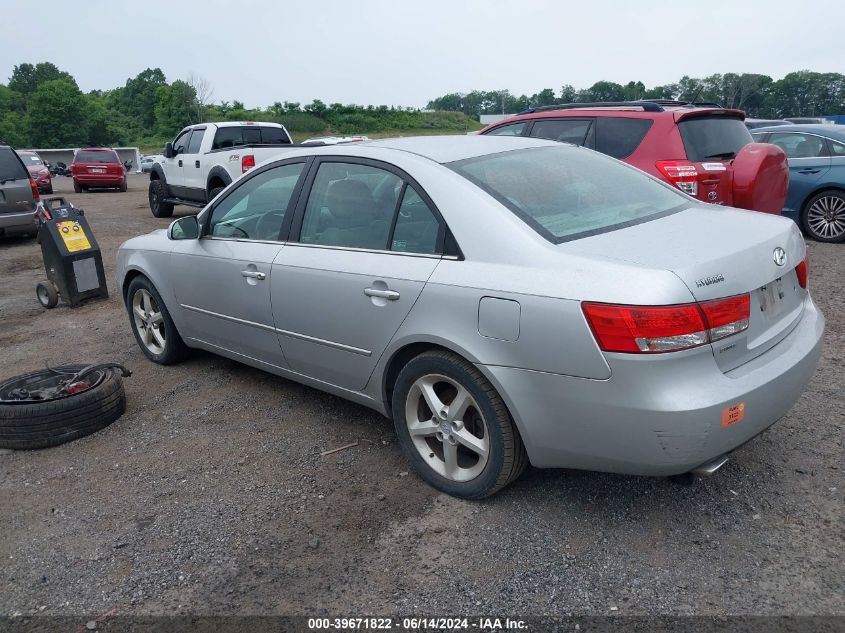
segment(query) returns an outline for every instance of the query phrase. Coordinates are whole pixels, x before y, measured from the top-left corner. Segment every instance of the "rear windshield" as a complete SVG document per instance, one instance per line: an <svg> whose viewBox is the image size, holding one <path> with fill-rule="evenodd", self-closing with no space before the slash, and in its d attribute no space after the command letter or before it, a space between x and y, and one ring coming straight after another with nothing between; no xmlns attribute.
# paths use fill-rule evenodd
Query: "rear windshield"
<svg viewBox="0 0 845 633"><path fill-rule="evenodd" d="M680 210L691 202L687 197L639 171L591 150L563 146L526 149L499 153L450 163L449 167L487 192L511 210L545 238L557 243L597 234L652 220Z"/></svg>
<svg viewBox="0 0 845 633"><path fill-rule="evenodd" d="M735 157L741 148L753 141L750 132L741 119L721 116L704 116L683 120L678 124L689 161L700 162L710 160L728 160Z"/></svg>
<svg viewBox="0 0 845 633"><path fill-rule="evenodd" d="M115 153L110 151L80 151L76 154L73 162L78 163L119 163L118 159Z"/></svg>
<svg viewBox="0 0 845 633"><path fill-rule="evenodd" d="M246 126L230 126L218 128L213 141L212 150L223 149L248 144L291 144L291 141L284 129L272 127Z"/></svg>
<svg viewBox="0 0 845 633"><path fill-rule="evenodd" d="M16 154L9 147L4 148L0 148L0 182L11 179L29 178L29 174Z"/></svg>
<svg viewBox="0 0 845 633"><path fill-rule="evenodd" d="M44 165L42 161L38 155L32 152L19 152L18 154L26 166Z"/></svg>

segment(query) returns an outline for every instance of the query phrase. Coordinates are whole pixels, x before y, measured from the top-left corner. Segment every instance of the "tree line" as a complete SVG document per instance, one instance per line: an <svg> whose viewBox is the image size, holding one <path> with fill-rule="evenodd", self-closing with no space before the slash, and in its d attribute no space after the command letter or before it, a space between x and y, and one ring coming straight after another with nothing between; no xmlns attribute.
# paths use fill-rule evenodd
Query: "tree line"
<svg viewBox="0 0 845 633"><path fill-rule="evenodd" d="M585 103L607 101L629 101L643 99L666 99L690 102L709 102L743 110L751 117L761 118L808 117L845 113L845 75L838 73L821 73L802 70L790 73L777 81L768 75L745 73L714 74L704 78L682 77L678 82L649 88L639 81L631 81L624 85L608 81L598 81L589 88L577 89L567 84L562 86L558 93L550 87L531 95L516 96L507 90L482 91L476 90L466 93L450 93L434 99L427 104L428 109L457 111L476 117L482 114L516 113L531 107L568 103Z"/></svg>
<svg viewBox="0 0 845 633"><path fill-rule="evenodd" d="M146 148L160 147L186 125L209 121L232 120L257 120L283 123L298 141L308 136L325 134L400 133L411 130L461 133L479 126L460 112L425 112L415 108L346 105L338 103L327 104L317 99L308 104L288 101L276 102L265 108L248 109L240 100L212 102L213 89L203 78L194 76L169 82L161 69L146 69L120 87L82 93L73 76L48 61L36 64L24 63L15 66L7 84L0 84L0 140L17 147L139 146Z"/></svg>

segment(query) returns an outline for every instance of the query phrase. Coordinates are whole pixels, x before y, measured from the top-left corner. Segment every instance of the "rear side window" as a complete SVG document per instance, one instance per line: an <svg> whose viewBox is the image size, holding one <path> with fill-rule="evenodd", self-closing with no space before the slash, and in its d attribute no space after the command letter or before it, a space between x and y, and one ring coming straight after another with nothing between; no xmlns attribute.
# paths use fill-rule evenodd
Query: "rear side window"
<svg viewBox="0 0 845 633"><path fill-rule="evenodd" d="M829 147L830 145L831 154L834 156L845 156L845 144L835 141L828 139Z"/></svg>
<svg viewBox="0 0 845 633"><path fill-rule="evenodd" d="M526 120L521 122L505 125L495 128L485 133L485 135L500 136L521 136L527 124Z"/></svg>
<svg viewBox="0 0 845 633"><path fill-rule="evenodd" d="M9 147L4 148L0 148L0 181L11 179L28 179L29 175L26 169L22 164L18 157Z"/></svg>
<svg viewBox="0 0 845 633"><path fill-rule="evenodd" d="M565 146L510 151L454 162L447 165L491 195L549 241L558 243L638 224L679 211L689 204L689 198L635 169L597 153Z"/></svg>
<svg viewBox="0 0 845 633"><path fill-rule="evenodd" d="M651 119L608 117L606 118L597 118L596 127L595 150L619 159L625 158L634 152L640 144L653 123Z"/></svg>
<svg viewBox="0 0 845 633"><path fill-rule="evenodd" d="M540 138L579 145L583 145L593 120L564 119L564 120L536 120L531 131L531 137Z"/></svg>
<svg viewBox="0 0 845 633"><path fill-rule="evenodd" d="M261 142L264 144L290 144L291 142L284 129L272 127L261 127Z"/></svg>
<svg viewBox="0 0 845 633"><path fill-rule="evenodd" d="M728 160L736 156L740 149L753 141L751 134L741 119L722 116L698 116L681 121L678 125L689 161L698 162L712 160Z"/></svg>
<svg viewBox="0 0 845 633"><path fill-rule="evenodd" d="M391 242L391 250L405 252L433 254L437 251L438 236L440 225L433 212L417 192L410 186L406 186L402 202L399 208Z"/></svg>
<svg viewBox="0 0 845 633"><path fill-rule="evenodd" d="M79 151L76 154L73 162L80 163L118 163L119 161L116 154L110 151Z"/></svg>

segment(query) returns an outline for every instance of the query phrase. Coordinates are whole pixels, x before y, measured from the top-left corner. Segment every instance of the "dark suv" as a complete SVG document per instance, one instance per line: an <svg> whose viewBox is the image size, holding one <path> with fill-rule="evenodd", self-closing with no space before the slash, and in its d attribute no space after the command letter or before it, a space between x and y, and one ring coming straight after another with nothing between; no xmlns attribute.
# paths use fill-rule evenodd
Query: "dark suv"
<svg viewBox="0 0 845 633"><path fill-rule="evenodd" d="M34 234L36 230L35 214L39 199L39 194L36 183L16 152L10 147L0 142L0 235L9 234Z"/></svg>
<svg viewBox="0 0 845 633"><path fill-rule="evenodd" d="M772 213L780 213L787 195L789 175L786 157L780 149L772 145L755 143L744 123L745 113L711 104L703 105L672 101L635 101L582 104L575 103L534 108L484 128L479 134L528 136L572 143L602 152L632 165L679 188L686 193L702 201Z"/></svg>

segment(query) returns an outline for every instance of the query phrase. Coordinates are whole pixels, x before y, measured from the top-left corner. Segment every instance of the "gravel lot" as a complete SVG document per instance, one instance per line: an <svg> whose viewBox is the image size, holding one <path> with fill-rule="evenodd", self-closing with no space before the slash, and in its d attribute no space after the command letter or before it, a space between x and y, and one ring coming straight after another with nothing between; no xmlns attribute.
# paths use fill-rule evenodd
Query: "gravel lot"
<svg viewBox="0 0 845 633"><path fill-rule="evenodd" d="M98 615L113 609L122 614L517 614L845 614L843 435L845 323L845 246L810 243L812 292L828 319L824 355L812 385L785 419L739 450L716 476L687 487L665 480L571 471L531 471L490 501L465 502L437 493L408 472L389 421L365 408L209 354L199 353L182 365L162 368L147 361L136 347L119 297L73 309L42 310L33 289L44 276L39 247L33 240L0 240L0 379L49 364L118 360L135 373L126 380L127 414L101 433L50 450L0 453L0 614ZM168 225L147 210L145 176L132 176L129 191L73 194L70 179L56 178L56 188L85 210L102 248L108 280L112 286L116 249L126 238ZM322 458L319 452L356 441L359 446Z"/></svg>

